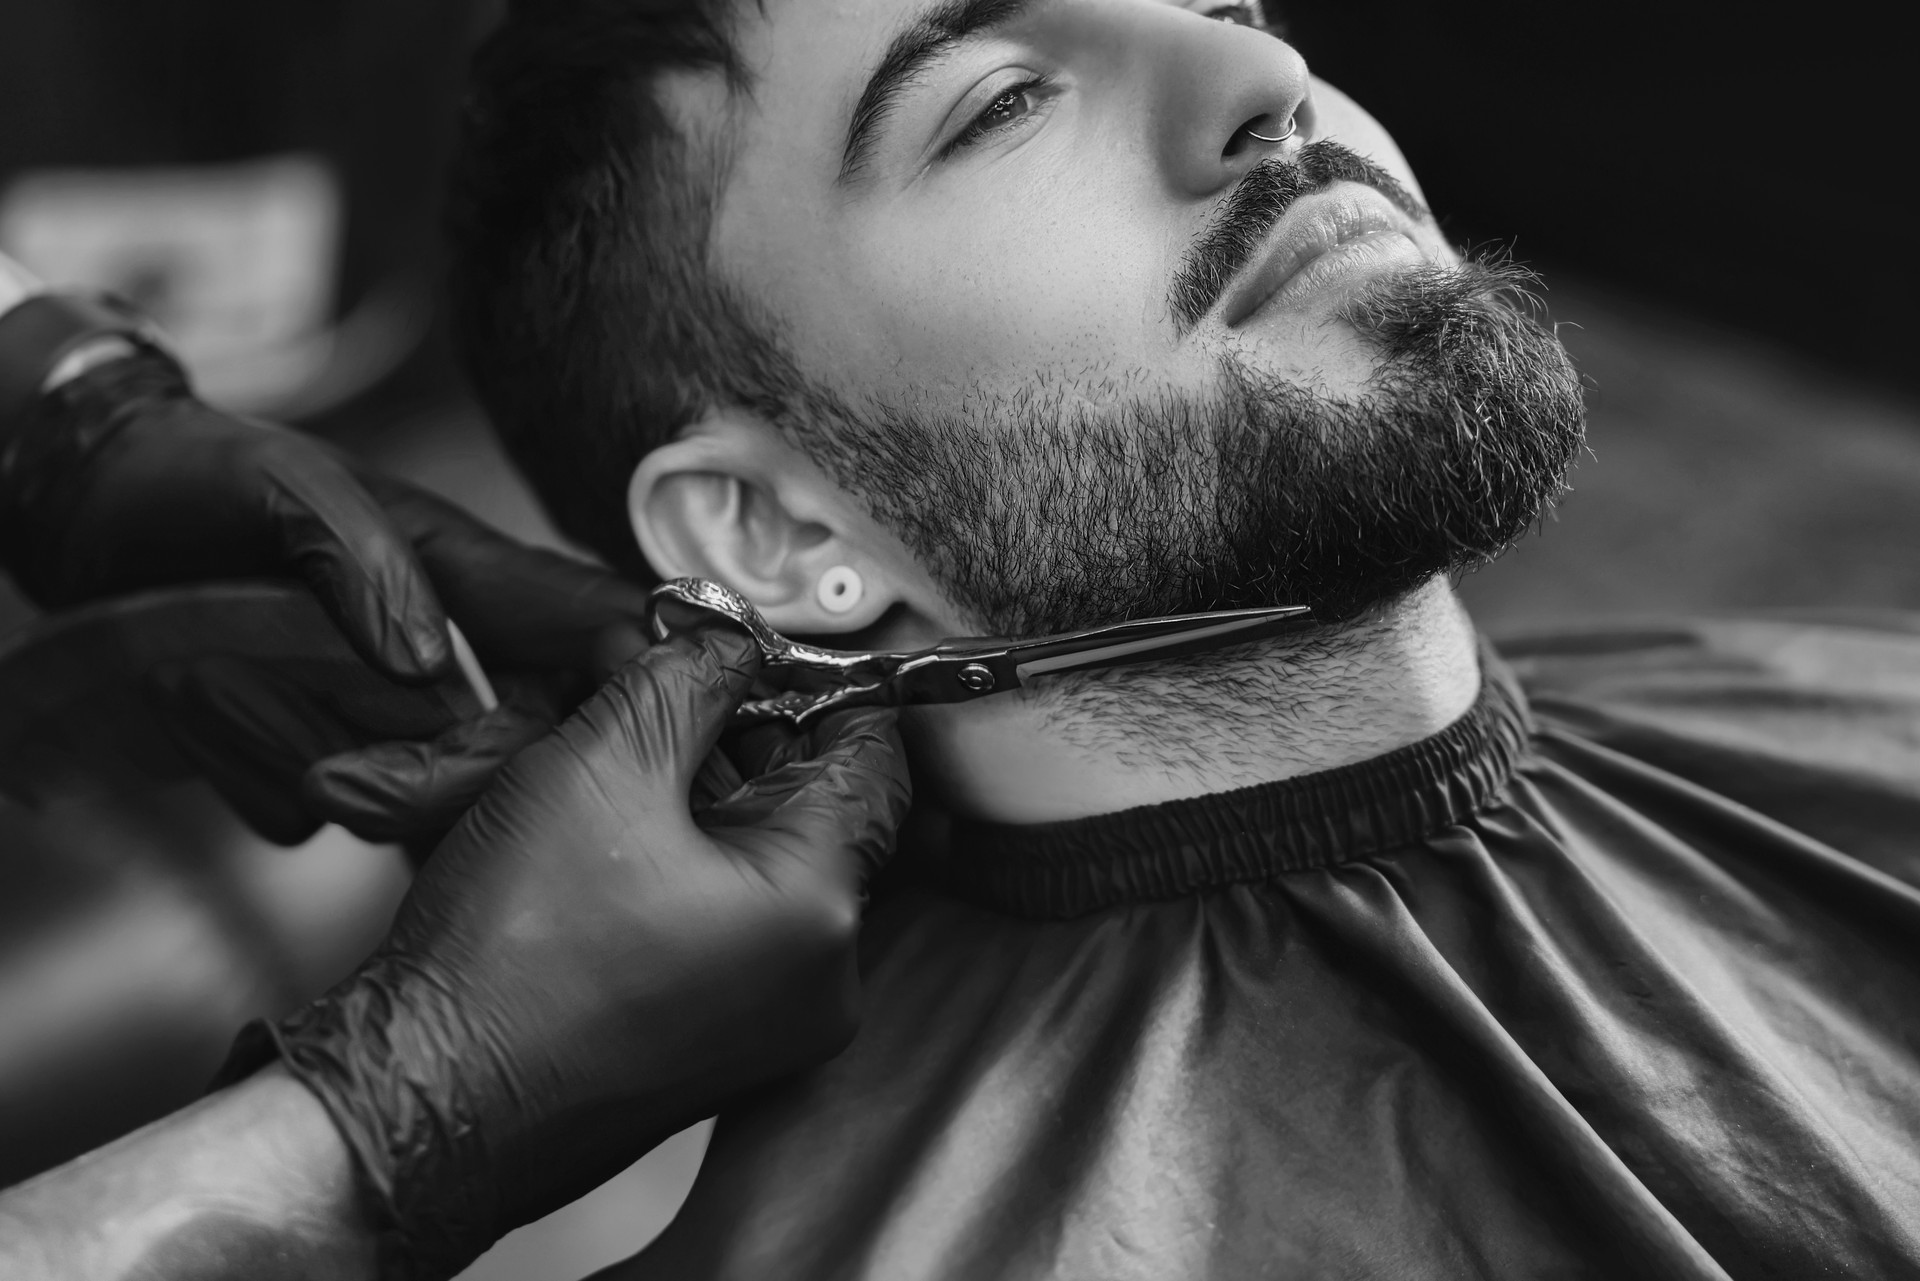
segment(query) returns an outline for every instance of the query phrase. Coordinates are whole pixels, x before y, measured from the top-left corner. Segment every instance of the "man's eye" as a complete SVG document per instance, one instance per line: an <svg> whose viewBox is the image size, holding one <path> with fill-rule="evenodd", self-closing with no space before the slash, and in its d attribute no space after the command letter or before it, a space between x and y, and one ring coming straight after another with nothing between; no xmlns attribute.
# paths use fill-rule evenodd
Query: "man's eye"
<svg viewBox="0 0 1920 1281"><path fill-rule="evenodd" d="M1269 20L1266 7L1261 0L1238 0L1234 3L1218 4L1202 7L1197 10L1200 15L1218 20L1278 34L1277 24Z"/></svg>
<svg viewBox="0 0 1920 1281"><path fill-rule="evenodd" d="M946 149L948 154L978 142L995 133L1017 126L1037 111L1046 80L1035 79L1015 86L1001 93L953 139Z"/></svg>

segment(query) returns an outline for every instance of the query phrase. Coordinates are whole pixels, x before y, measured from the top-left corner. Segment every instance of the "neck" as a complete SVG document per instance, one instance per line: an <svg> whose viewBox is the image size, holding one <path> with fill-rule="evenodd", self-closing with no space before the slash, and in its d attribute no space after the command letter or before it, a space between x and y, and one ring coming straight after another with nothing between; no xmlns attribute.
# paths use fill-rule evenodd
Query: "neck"
<svg viewBox="0 0 1920 1281"><path fill-rule="evenodd" d="M916 708L903 722L925 800L955 816L999 822L1030 823L1079 818L1289 778L1363 761L1436 734L1467 711L1480 691L1476 641L1470 620L1445 581L1437 578L1406 596L1341 627L1168 663L1058 678L1028 691L952 707Z"/></svg>

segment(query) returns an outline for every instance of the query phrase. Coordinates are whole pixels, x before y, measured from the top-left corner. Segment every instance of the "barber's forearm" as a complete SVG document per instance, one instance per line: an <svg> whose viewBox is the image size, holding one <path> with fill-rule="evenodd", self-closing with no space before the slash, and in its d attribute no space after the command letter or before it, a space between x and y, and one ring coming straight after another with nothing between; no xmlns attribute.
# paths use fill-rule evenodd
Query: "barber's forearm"
<svg viewBox="0 0 1920 1281"><path fill-rule="evenodd" d="M44 287L39 280L18 263L0 253L0 314L3 314L17 304L43 291Z"/></svg>
<svg viewBox="0 0 1920 1281"><path fill-rule="evenodd" d="M15 1281L111 1281L137 1277L147 1281L224 1281L228 1278L373 1278L376 1274L373 1227L361 1208L350 1155L318 1101L276 1066L93 1153L0 1194L0 1274Z"/></svg>

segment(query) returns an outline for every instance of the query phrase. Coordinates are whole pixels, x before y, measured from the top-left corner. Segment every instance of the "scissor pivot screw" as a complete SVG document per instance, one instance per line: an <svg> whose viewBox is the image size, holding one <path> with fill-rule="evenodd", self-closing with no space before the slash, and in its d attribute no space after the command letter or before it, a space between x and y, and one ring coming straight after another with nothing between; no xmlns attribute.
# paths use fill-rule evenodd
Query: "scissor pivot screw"
<svg viewBox="0 0 1920 1281"><path fill-rule="evenodd" d="M996 684L994 674L987 666L977 663L970 663L961 667L956 674L959 683L966 689L976 692L984 692L992 690Z"/></svg>

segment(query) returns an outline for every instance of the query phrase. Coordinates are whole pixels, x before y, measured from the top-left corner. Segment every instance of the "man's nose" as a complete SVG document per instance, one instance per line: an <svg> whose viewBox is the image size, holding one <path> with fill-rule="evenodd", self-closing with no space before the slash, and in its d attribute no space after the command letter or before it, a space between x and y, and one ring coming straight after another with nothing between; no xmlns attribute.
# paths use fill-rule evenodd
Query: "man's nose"
<svg viewBox="0 0 1920 1281"><path fill-rule="evenodd" d="M1249 169L1277 151L1294 149L1314 135L1307 63L1294 49L1271 35L1243 26L1217 21L1198 21L1177 10L1161 10L1167 16L1151 59L1153 130L1164 173L1176 193L1187 198L1206 198L1237 182Z"/></svg>

